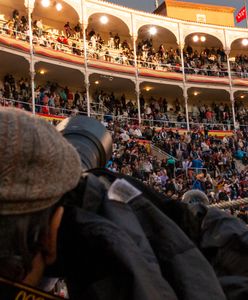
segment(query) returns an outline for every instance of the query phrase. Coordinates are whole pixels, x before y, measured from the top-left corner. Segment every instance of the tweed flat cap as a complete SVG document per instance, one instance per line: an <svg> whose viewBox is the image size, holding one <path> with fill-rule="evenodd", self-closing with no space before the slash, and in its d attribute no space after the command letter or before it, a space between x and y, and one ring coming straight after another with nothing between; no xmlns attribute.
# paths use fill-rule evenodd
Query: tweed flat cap
<svg viewBox="0 0 248 300"><path fill-rule="evenodd" d="M60 199L62 195L74 188L78 184L81 173L81 165L80 158L74 147L70 145L54 127L43 120L19 109L4 108L0 108L0 215L7 215L20 214L38 211L50 207Z"/></svg>

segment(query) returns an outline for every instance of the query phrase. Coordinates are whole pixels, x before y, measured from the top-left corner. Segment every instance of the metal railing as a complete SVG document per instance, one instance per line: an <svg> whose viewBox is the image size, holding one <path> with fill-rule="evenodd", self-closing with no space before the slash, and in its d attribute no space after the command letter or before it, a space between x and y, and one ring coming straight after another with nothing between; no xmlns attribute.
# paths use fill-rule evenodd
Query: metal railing
<svg viewBox="0 0 248 300"><path fill-rule="evenodd" d="M45 48L52 49L60 52L73 54L79 56L84 56L84 47L82 35L76 33L67 38L65 33L58 34L58 30L52 29L43 29L38 33L39 29L33 26L33 44L41 46ZM107 62L135 67L135 65L132 49L129 55L124 55L125 49L115 49L105 44L94 47L91 45L91 41L87 41L87 59L98 59ZM137 60L137 68L139 69L143 68L166 72L183 73L183 70L180 57L175 56L173 59L169 58L158 58L156 62L152 61L147 58ZM186 81L189 75L199 75L211 77L220 77L218 78L228 77L228 72L227 68L221 68L216 66L218 60L211 62L205 64L209 67L187 66L184 67ZM0 33L28 43L29 41L28 27L23 31L18 31L13 28L7 26L8 21L5 22L1 20L0 23ZM231 77L233 78L248 79L248 66L241 71L237 71L233 70L234 66L240 66L236 63L232 63Z"/></svg>
<svg viewBox="0 0 248 300"><path fill-rule="evenodd" d="M110 113L109 110L103 103L92 102L90 103L91 111L91 115L102 120L109 120L118 121L122 124L136 125L153 127L162 128L162 127L168 130L174 130L178 129L183 130L187 130L186 122L169 121L167 120L146 119L142 118L140 125L139 122L138 116L131 117L131 116L125 114L121 115L115 115L114 113ZM57 106L44 105L36 103L35 106L37 113L44 113L57 115L64 116L68 116L75 113L82 114L86 114L87 107L85 99L83 105L80 109L77 107L73 109L69 109ZM218 130L225 131L234 129L233 124L213 123L208 123L190 122L190 130L204 130L207 126L208 130ZM32 104L26 101L11 99L0 97L0 103L4 106L14 106L16 107L21 106L20 108L32 111Z"/></svg>
<svg viewBox="0 0 248 300"><path fill-rule="evenodd" d="M83 56L83 43L82 39L77 39L73 37L67 38L62 35L56 33L48 30L49 31L42 30L41 36L37 35L35 30L33 27L33 46L37 45L49 49L55 50L60 52L74 54L79 56ZM7 22L0 21L0 34L10 37L14 39L29 43L29 37L28 28L24 31L18 31L12 28L7 28L5 25ZM59 37L61 39L59 42Z"/></svg>

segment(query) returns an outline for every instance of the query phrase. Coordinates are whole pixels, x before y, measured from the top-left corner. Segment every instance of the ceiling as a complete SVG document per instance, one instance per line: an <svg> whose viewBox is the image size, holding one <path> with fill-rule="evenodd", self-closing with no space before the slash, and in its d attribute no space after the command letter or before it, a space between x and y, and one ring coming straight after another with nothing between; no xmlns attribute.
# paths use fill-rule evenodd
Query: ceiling
<svg viewBox="0 0 248 300"><path fill-rule="evenodd" d="M112 15L104 14L100 13L97 13L90 16L88 22L88 31L90 31L94 29L96 33L107 33L112 32L113 34L117 33L121 36L129 37L130 35L128 26L120 19L119 18ZM108 23L103 25L100 21L100 17L104 15L108 17L109 20Z"/></svg>
<svg viewBox="0 0 248 300"><path fill-rule="evenodd" d="M140 28L138 32L138 39L141 40L149 38L152 38L156 45L164 44L164 45L168 44L172 45L171 44L176 46L177 45L177 41L175 35L170 31L169 30L162 27L158 26L145 25ZM151 27L155 27L157 31L156 35L152 36L149 31Z"/></svg>
<svg viewBox="0 0 248 300"><path fill-rule="evenodd" d="M185 40L185 44L201 48L206 48L206 47L210 48L212 47L216 48L221 47L223 48L222 42L217 38L213 36L208 34L204 34L195 32L187 36ZM194 43L192 39L194 35L205 36L206 38L206 42L203 43L201 42Z"/></svg>
<svg viewBox="0 0 248 300"><path fill-rule="evenodd" d="M35 65L36 73L35 82L36 80L36 85L40 84L44 84L48 81L59 83L59 85L64 87L65 86L69 87L72 90L76 90L80 91L84 90L84 76L80 71L73 69L67 68L60 66L57 65L40 62ZM41 69L42 70L46 73L44 75L40 74Z"/></svg>
<svg viewBox="0 0 248 300"><path fill-rule="evenodd" d="M124 93L128 100L129 99L135 100L135 87L134 82L128 79L115 77L116 76L111 76L96 74L92 74L90 77L90 89L92 94L97 90L102 90L108 93L114 92L114 94L118 97L122 97L120 96ZM100 82L97 85L96 82Z"/></svg>
<svg viewBox="0 0 248 300"><path fill-rule="evenodd" d="M0 63L0 80L8 73L12 74L16 77L18 78L23 77L27 77L29 74L29 64L27 60L20 56L1 51L0 52L0 58L1 56Z"/></svg>
<svg viewBox="0 0 248 300"><path fill-rule="evenodd" d="M201 103L208 102L215 102L220 101L218 102L225 101L230 101L230 94L226 91L221 89L217 89L199 88L190 88L188 91L189 101L196 102L196 103L203 102ZM195 96L194 94L196 91L197 95Z"/></svg>

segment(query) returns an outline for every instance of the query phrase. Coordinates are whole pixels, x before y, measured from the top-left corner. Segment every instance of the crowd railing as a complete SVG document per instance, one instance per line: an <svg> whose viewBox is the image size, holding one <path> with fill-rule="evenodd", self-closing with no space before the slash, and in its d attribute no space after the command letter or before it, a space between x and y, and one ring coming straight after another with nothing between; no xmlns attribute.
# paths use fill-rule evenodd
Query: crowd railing
<svg viewBox="0 0 248 300"><path fill-rule="evenodd" d="M40 46L45 48L50 49L69 54L74 54L79 56L83 56L84 52L83 44L83 40L79 38L75 38L75 35L68 38L63 34L59 34L57 30L42 30L42 34L39 36L33 27L33 45ZM10 27L6 27L7 21L0 20L0 33L4 36L10 37L14 39L29 43L29 31L28 27L23 31L18 31Z"/></svg>
<svg viewBox="0 0 248 300"><path fill-rule="evenodd" d="M90 112L91 116L98 118L102 120L110 120L117 121L123 124L138 125L146 127L147 126L151 127L164 128L168 130L172 129L173 130L187 131L187 123L185 122L171 121L167 119L166 120L149 118L142 118L140 123L137 115L132 117L127 113L116 115L114 113L110 113L108 108L102 103L94 102L90 102ZM36 103L35 106L35 111L38 113L42 113L50 115L57 115L66 117L72 114L87 114L87 105L85 100L83 100L83 106L78 107L74 109L68 109L63 107L55 106L44 105ZM210 131L221 131L225 132L234 130L234 125L231 123L226 124L213 122L210 123L206 122L189 122L190 130L202 130L206 129ZM13 106L32 111L32 103L20 100L8 99L0 96L0 102L2 106ZM248 127L248 126L244 125L240 125L241 129Z"/></svg>
<svg viewBox="0 0 248 300"><path fill-rule="evenodd" d="M39 46L61 52L78 56L84 57L84 46L82 33L74 33L67 38L64 32L59 33L58 29L46 28L39 30L35 27L33 27L33 44ZM96 45L95 47L92 46L91 41L87 41L87 60L95 59L111 63L135 67L135 62L133 52L134 51L129 49L129 54L126 56L126 48L115 49L107 44ZM192 76L227 78L228 76L228 71L226 61L224 68L217 67L218 60L216 59L200 67L196 66L184 66L185 80L191 81ZM180 73L182 74L183 70L180 57L175 56L174 59L169 58L162 61L159 57L157 61L150 61L146 58L137 60L137 69L150 69L156 71ZM29 30L27 26L24 31L18 31L13 28L13 25L8 27L9 21L0 20L0 34L5 35L24 42L29 42ZM242 70L235 70L240 67L238 63L231 62L231 77L233 80L238 79L246 80L248 77L248 66L244 64Z"/></svg>

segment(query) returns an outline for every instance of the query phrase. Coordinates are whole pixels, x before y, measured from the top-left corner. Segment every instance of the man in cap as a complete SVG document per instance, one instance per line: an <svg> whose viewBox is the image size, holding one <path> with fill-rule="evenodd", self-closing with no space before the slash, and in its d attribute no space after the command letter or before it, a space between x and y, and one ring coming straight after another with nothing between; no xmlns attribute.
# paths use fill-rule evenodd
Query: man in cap
<svg viewBox="0 0 248 300"><path fill-rule="evenodd" d="M81 173L80 158L77 152L62 136L59 132L45 121L20 110L7 108L0 108L0 228L0 277L5 277L17 281L21 281L31 285L37 285L42 275L45 266L54 262L56 257L57 234L63 214L63 208L57 204L63 195L77 186Z"/></svg>

